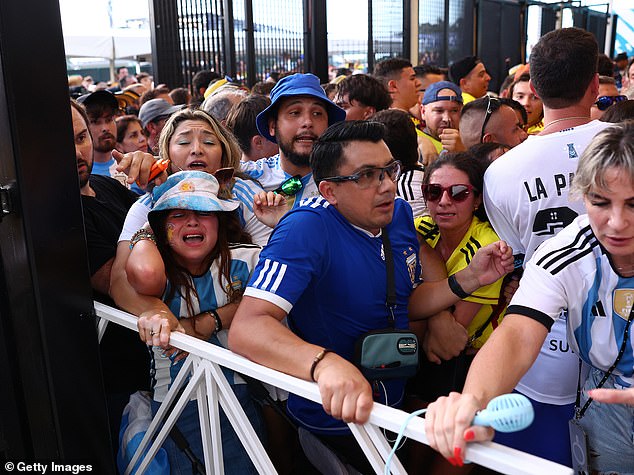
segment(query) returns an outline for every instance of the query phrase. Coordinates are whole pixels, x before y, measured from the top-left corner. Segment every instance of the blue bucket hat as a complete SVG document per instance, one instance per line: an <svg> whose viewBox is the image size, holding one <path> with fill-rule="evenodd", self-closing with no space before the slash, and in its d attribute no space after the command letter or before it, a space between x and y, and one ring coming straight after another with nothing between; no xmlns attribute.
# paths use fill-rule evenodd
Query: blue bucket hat
<svg viewBox="0 0 634 475"><path fill-rule="evenodd" d="M148 216L149 223L154 228L159 211L175 209L181 209L206 212L227 212L234 211L239 205L239 201L218 199L219 184L216 178L211 174L199 171L180 171L169 176L166 182L154 188L152 192L152 200L154 205Z"/></svg>
<svg viewBox="0 0 634 475"><path fill-rule="evenodd" d="M447 81L442 81L433 83L427 87L424 94L422 104L426 105L434 102L448 100L463 103L463 100L461 90L458 86L451 82ZM457 95L453 96L439 95L441 91L446 89L453 91Z"/></svg>
<svg viewBox="0 0 634 475"><path fill-rule="evenodd" d="M278 103L282 98L296 96L312 96L325 102L328 115L328 125L345 120L346 113L329 99L320 85L319 78L314 75L309 73L305 74L298 73L285 77L278 81L270 93L271 103L268 107L258 114L256 121L257 128L260 134L272 142L277 143L275 137L270 135L268 122L271 113L277 109Z"/></svg>

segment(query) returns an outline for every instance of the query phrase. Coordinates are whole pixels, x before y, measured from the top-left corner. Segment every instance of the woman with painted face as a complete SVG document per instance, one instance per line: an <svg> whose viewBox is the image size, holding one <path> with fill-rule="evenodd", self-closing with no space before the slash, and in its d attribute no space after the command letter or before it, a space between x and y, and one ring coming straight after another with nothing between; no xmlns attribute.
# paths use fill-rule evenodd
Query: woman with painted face
<svg viewBox="0 0 634 475"><path fill-rule="evenodd" d="M456 464L462 464L466 441L480 441L493 438L493 429L471 426L474 414L496 396L511 391L535 360L550 328L563 311L567 312L567 331L570 348L592 369L584 379L580 368L577 410L570 424L574 469L588 473L633 473L634 461L634 352L634 334L631 329L634 308L634 121L608 127L597 134L581 156L573 182L573 190L584 202L587 212L539 247L527 265L517 291L508 308L507 316L488 342L478 353L470 369L462 394L452 393L430 405L426 417L426 430L431 446ZM588 467L584 465L582 454L588 454Z"/></svg>
<svg viewBox="0 0 634 475"><path fill-rule="evenodd" d="M238 204L237 211L242 229L250 234L255 244L264 244L272 229L257 219L253 212L253 197L263 190L255 181L232 176L232 171L238 168L241 153L230 133L218 122L204 111L186 109L174 113L167 121L161 133L159 145L161 158L169 161L167 172L171 174L183 170L194 170L210 174L224 172L226 168L233 169L227 174L219 175L220 196L235 199ZM127 216L119 240L116 257L112 269L112 278L110 286L110 294L118 306L136 315L151 311L162 316L167 321L164 325L163 344L167 346L169 339L169 331L180 330L178 320L160 299L140 295L130 286L126 272L126 265L130 252L129 244L135 232L143 227L154 204L152 194L148 193L134 203ZM218 310L222 322L230 321L238 304L230 304ZM153 344L152 340L144 340L148 344Z"/></svg>
<svg viewBox="0 0 634 475"><path fill-rule="evenodd" d="M126 269L129 282L139 294L161 298L177 318L186 333L219 346L226 347L228 321L222 322L216 309L238 301L258 259L260 247L252 244L249 235L243 231L236 210L239 205L238 201L218 199L219 183L213 175L200 171L182 171L172 175L152 192L154 206L148 217L151 228L145 227L138 231L130 242L131 250ZM157 344L152 349L153 414L157 411L184 362L177 357L178 352L167 352ZM225 415L221 412L221 430L225 473L243 474L257 472ZM197 401L190 401L176 423L198 459L203 460ZM262 432L261 418L244 381L231 370L225 369L224 373L256 432ZM167 452L172 473L191 473L191 461L169 438L163 446ZM154 341L161 333L162 320L150 312L139 319L139 331L144 341Z"/></svg>

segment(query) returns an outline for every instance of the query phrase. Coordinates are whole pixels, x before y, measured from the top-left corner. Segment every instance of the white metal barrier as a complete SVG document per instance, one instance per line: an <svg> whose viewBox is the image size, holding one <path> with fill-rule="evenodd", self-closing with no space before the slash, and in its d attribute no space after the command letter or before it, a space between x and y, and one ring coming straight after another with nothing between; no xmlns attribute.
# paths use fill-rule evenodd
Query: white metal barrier
<svg viewBox="0 0 634 475"><path fill-rule="evenodd" d="M173 333L170 342L172 346L189 353L182 370L177 377L159 411L150 426L126 473L128 474L152 439L157 435L137 471L141 475L162 444L171 428L195 391L199 404L199 413L206 469L207 474L223 474L221 442L219 435L218 403L222 407L259 473L266 474L276 474L275 469L231 389L220 368L222 366L283 389L315 402L321 402L317 384L290 376L252 362L227 350L181 333ZM466 459L505 474L548 475L573 475L571 468L491 442L481 443L470 443L465 454ZM408 416L405 412L379 404L374 404L369 421L366 425L349 424L351 430L377 474L382 474L391 448L381 432L381 427L397 434ZM95 302L95 309L98 317L136 331L136 317L120 310ZM428 445L422 418L413 418L403 433L408 437ZM396 457L391 462L391 472L395 474L406 474L405 470ZM156 432L173 402L173 408L161 430ZM181 393L177 395L188 375L192 375ZM103 330L102 321L99 328Z"/></svg>

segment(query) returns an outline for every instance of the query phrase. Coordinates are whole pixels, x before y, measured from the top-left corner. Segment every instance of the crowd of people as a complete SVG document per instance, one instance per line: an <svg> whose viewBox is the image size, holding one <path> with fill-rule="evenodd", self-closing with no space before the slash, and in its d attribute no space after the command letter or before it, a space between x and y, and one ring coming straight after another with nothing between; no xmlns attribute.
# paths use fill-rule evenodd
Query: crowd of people
<svg viewBox="0 0 634 475"><path fill-rule="evenodd" d="M494 397L513 390L528 397L535 408L535 423L523 432L495 435L496 441L571 467L602 473L634 473L634 338L629 328L634 314L634 121L634 60L602 58L592 33L568 27L544 35L532 51L529 63L513 69L498 92L491 91L486 65L476 56L465 57L442 69L392 57L379 62L372 74L344 74L326 85L309 72L280 75L249 89L209 70L197 73L189 89L154 86L150 75L135 78L123 71L111 89L86 82L71 87L71 109L92 283L97 299L137 315L140 341L108 327L101 349L114 450L122 412L132 392L150 391L154 415L187 356L169 345L171 331L183 332L319 386L322 405L225 371L228 381L280 473L373 473L346 422L366 423L374 401L408 410L428 406L425 424L432 449L409 443L398 451L410 474L468 474L474 467L463 464L466 442L493 439L491 429L470 426L474 415ZM393 331L404 332L420 363L407 379L400 359L368 369L362 351L370 333L384 330L383 346ZM222 410L222 441L225 473L256 473ZM203 460L197 404L192 399L176 424L197 459ZM170 438L164 445L173 473L190 473L191 461ZM570 448L570 430L585 432L587 460L579 462Z"/></svg>

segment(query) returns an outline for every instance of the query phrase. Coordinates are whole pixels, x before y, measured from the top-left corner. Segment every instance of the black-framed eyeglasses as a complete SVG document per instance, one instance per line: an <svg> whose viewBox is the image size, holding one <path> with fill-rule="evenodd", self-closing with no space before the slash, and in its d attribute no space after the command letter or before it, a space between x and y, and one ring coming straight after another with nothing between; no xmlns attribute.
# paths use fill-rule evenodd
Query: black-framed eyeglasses
<svg viewBox="0 0 634 475"><path fill-rule="evenodd" d="M624 95L618 95L616 96L600 96L595 103L595 104L600 111L604 111L614 104L620 102L628 100L628 97Z"/></svg>
<svg viewBox="0 0 634 475"><path fill-rule="evenodd" d="M285 180L273 193L282 194L288 196L293 196L303 189L304 186L301 180L301 175L295 175Z"/></svg>
<svg viewBox="0 0 634 475"><path fill-rule="evenodd" d="M480 138L479 142L482 143L485 133L485 129L487 124L491 117L492 113L499 109L501 104L499 100L495 97L487 96L488 100L487 104L487 108L485 114L484 119L481 130Z"/></svg>
<svg viewBox="0 0 634 475"><path fill-rule="evenodd" d="M337 183L354 181L360 189L366 189L371 187L380 185L386 175L389 177L392 182L396 182L400 176L401 170L401 163L396 160L384 167L371 167L365 168L356 173L351 175L327 177L322 179L322 181L328 181Z"/></svg>
<svg viewBox="0 0 634 475"><path fill-rule="evenodd" d="M426 202L436 202L441 199L445 191L447 191L451 199L456 202L463 202L475 191L477 191L471 184L455 184L444 187L439 184L422 184L422 190L423 196Z"/></svg>

